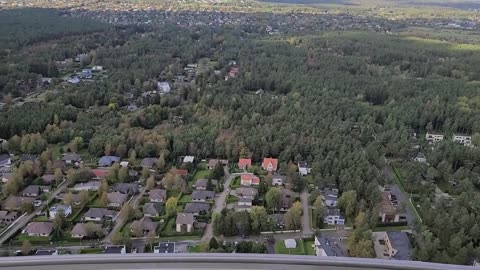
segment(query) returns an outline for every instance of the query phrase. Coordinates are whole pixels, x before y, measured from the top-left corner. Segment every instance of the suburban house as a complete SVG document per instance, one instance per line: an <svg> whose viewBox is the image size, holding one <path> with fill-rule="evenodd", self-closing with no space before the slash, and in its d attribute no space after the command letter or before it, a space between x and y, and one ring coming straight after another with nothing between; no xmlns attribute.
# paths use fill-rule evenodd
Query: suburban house
<svg viewBox="0 0 480 270"><path fill-rule="evenodd" d="M327 207L336 207L338 203L338 192L330 190L324 190L323 193L324 202Z"/></svg>
<svg viewBox="0 0 480 270"><path fill-rule="evenodd" d="M471 135L459 134L453 134L452 140L457 143L459 143L465 146L471 146L472 144L472 137Z"/></svg>
<svg viewBox="0 0 480 270"><path fill-rule="evenodd" d="M82 202L82 200L80 194L72 193L71 196L71 203L76 206L79 206ZM67 202L65 200L65 194L60 194L58 197L58 199L62 199L65 204L67 204Z"/></svg>
<svg viewBox="0 0 480 270"><path fill-rule="evenodd" d="M1 154L0 157L0 167L9 167L12 163L11 158L9 154Z"/></svg>
<svg viewBox="0 0 480 270"><path fill-rule="evenodd" d="M293 202L294 198L294 192L289 189L282 188L281 191L281 206L280 211L287 211L291 206Z"/></svg>
<svg viewBox="0 0 480 270"><path fill-rule="evenodd" d="M107 167L111 166L115 163L120 161L120 157L116 156L102 156L99 160L98 162L98 166L103 167Z"/></svg>
<svg viewBox="0 0 480 270"><path fill-rule="evenodd" d="M35 254L37 256L54 256L59 255L58 250L54 249L38 249Z"/></svg>
<svg viewBox="0 0 480 270"><path fill-rule="evenodd" d="M406 232L398 231L387 231L384 236L384 240L386 248L388 255L391 259L400 260L409 260L412 252L412 247L410 241Z"/></svg>
<svg viewBox="0 0 480 270"><path fill-rule="evenodd" d="M84 215L84 220L87 221L92 221L101 222L108 219L110 220L114 220L118 212L104 208L90 208Z"/></svg>
<svg viewBox="0 0 480 270"><path fill-rule="evenodd" d="M297 165L299 170L299 173L301 176L305 176L311 173L311 168L309 168L307 162L303 161L299 161Z"/></svg>
<svg viewBox="0 0 480 270"><path fill-rule="evenodd" d="M241 188L237 188L235 191L237 195L238 196L242 198L247 198L253 200L258 195L258 191L256 188L242 187Z"/></svg>
<svg viewBox="0 0 480 270"><path fill-rule="evenodd" d="M170 92L171 90L170 84L168 82L164 81L165 82L158 82L157 85L157 90L158 90L160 94L166 94Z"/></svg>
<svg viewBox="0 0 480 270"><path fill-rule="evenodd" d="M184 177L188 175L188 170L184 169L174 169L173 168L172 173L179 176Z"/></svg>
<svg viewBox="0 0 480 270"><path fill-rule="evenodd" d="M151 169L156 166L157 160L157 158L146 158L142 159L142 160L140 164L143 168L144 167Z"/></svg>
<svg viewBox="0 0 480 270"><path fill-rule="evenodd" d="M192 194L191 195L192 201L198 201L203 202L213 200L215 197L215 193L214 191L202 190L194 190Z"/></svg>
<svg viewBox="0 0 480 270"><path fill-rule="evenodd" d="M77 223L73 228L70 233L71 237L74 238L81 238L88 237L90 232L87 229L86 224L88 223ZM92 223L93 228L95 232L102 230L102 225L100 224Z"/></svg>
<svg viewBox="0 0 480 270"><path fill-rule="evenodd" d="M93 75L91 70L89 69L83 69L79 75L81 78L86 79L91 79Z"/></svg>
<svg viewBox="0 0 480 270"><path fill-rule="evenodd" d="M285 184L286 182L286 176L283 176L278 174L274 174L272 177L272 186L281 186Z"/></svg>
<svg viewBox="0 0 480 270"><path fill-rule="evenodd" d="M36 162L38 158L38 155L34 154L22 154L20 157L20 161L23 162L29 161Z"/></svg>
<svg viewBox="0 0 480 270"><path fill-rule="evenodd" d="M0 212L0 224L4 225L8 225L10 224L17 218L18 214L16 211L12 211L2 210Z"/></svg>
<svg viewBox="0 0 480 270"><path fill-rule="evenodd" d="M94 175L92 179L96 180L100 180L104 178L109 174L109 170L104 168L98 168L100 169L96 169L92 170L93 175Z"/></svg>
<svg viewBox="0 0 480 270"><path fill-rule="evenodd" d="M246 170L251 168L252 164L252 160L250 159L239 159L238 166L239 170L240 169Z"/></svg>
<svg viewBox="0 0 480 270"><path fill-rule="evenodd" d="M66 205L58 204L60 205L56 205L49 208L49 217L50 219L54 219L56 215L60 214L61 212L66 217L72 214L72 208L70 205Z"/></svg>
<svg viewBox="0 0 480 270"><path fill-rule="evenodd" d="M393 205L391 201L391 197L390 192L383 192L382 195L382 199L380 211L379 213L380 219L382 223L386 223L399 222L400 220L400 216L397 210Z"/></svg>
<svg viewBox="0 0 480 270"><path fill-rule="evenodd" d="M194 156L185 156L183 159L183 163L193 163L194 161Z"/></svg>
<svg viewBox="0 0 480 270"><path fill-rule="evenodd" d="M210 204L206 203L198 203L192 202L194 203L187 203L185 206L184 213L187 213L192 214L195 216L201 215L205 215L209 213L210 211Z"/></svg>
<svg viewBox="0 0 480 270"><path fill-rule="evenodd" d="M315 237L315 241L314 243L316 256L333 257L344 257L346 256L342 250L338 245L335 240L332 241L329 237L322 235L320 235Z"/></svg>
<svg viewBox="0 0 480 270"><path fill-rule="evenodd" d="M126 246L124 245L108 245L104 247L103 253L108 254L126 254Z"/></svg>
<svg viewBox="0 0 480 270"><path fill-rule="evenodd" d="M95 72L103 71L103 66L94 66L90 69Z"/></svg>
<svg viewBox="0 0 480 270"><path fill-rule="evenodd" d="M329 225L344 225L345 221L345 218L338 208L333 208L327 207L326 212L324 218L324 223L325 223Z"/></svg>
<svg viewBox="0 0 480 270"><path fill-rule="evenodd" d="M426 157L423 153L419 152L414 159L416 161L421 163L425 163L427 162Z"/></svg>
<svg viewBox="0 0 480 270"><path fill-rule="evenodd" d="M200 190L206 190L208 185L208 179L197 179L197 180L193 186L195 189ZM216 186L218 182L217 180L211 180L212 182L212 186Z"/></svg>
<svg viewBox="0 0 480 270"><path fill-rule="evenodd" d="M439 142L444 140L444 135L440 134L436 134L428 133L427 131L426 136L426 140L431 143Z"/></svg>
<svg viewBox="0 0 480 270"><path fill-rule="evenodd" d="M113 192L107 193L108 202L108 206L111 207L121 207L128 199L128 195L117 191Z"/></svg>
<svg viewBox="0 0 480 270"><path fill-rule="evenodd" d="M21 195L25 197L35 197L39 196L42 192L50 192L50 187L48 186L31 185L27 187L22 191Z"/></svg>
<svg viewBox="0 0 480 270"><path fill-rule="evenodd" d="M31 222L27 224L27 226L23 229L22 233L24 233L28 235L29 236L39 236L46 237L50 236L53 231L54 227L53 228L53 223L49 222Z"/></svg>
<svg viewBox="0 0 480 270"><path fill-rule="evenodd" d="M117 183L112 189L112 191L117 192L118 192L131 196L136 194L139 193L138 185L134 183Z"/></svg>
<svg viewBox="0 0 480 270"><path fill-rule="evenodd" d="M143 207L143 212L144 216L149 217L156 217L160 216L163 208L163 204L159 202L148 202L150 203L145 203Z"/></svg>
<svg viewBox="0 0 480 270"><path fill-rule="evenodd" d="M9 181L13 179L14 175L13 173L2 173L1 176L1 180L3 183L7 183Z"/></svg>
<svg viewBox="0 0 480 270"><path fill-rule="evenodd" d="M210 159L208 163L208 169L213 169L218 165L216 164L221 164L223 166L227 166L228 164L228 160L222 159Z"/></svg>
<svg viewBox="0 0 480 270"><path fill-rule="evenodd" d="M142 230L144 236L151 232L155 232L158 226L158 222L153 222L150 217L144 217L139 220L137 220L133 221L131 226L130 227L130 232L134 233L137 230Z"/></svg>
<svg viewBox="0 0 480 270"><path fill-rule="evenodd" d="M35 199L34 197L25 197L13 196L9 196L6 201L3 207L3 209L10 210L10 211L15 210L20 210L25 205L33 205L33 203Z"/></svg>
<svg viewBox="0 0 480 270"><path fill-rule="evenodd" d="M263 169L269 172L273 172L277 171L278 165L278 159L270 158L264 158L263 162L262 163L262 169Z"/></svg>
<svg viewBox="0 0 480 270"><path fill-rule="evenodd" d="M63 155L62 160L65 164L72 165L78 165L80 164L82 160L81 156L75 153L67 153Z"/></svg>
<svg viewBox="0 0 480 270"><path fill-rule="evenodd" d="M154 190L150 190L148 196L149 194L149 198L150 202L163 202L165 201L167 197L167 193L166 190L160 189L152 189Z"/></svg>
<svg viewBox="0 0 480 270"><path fill-rule="evenodd" d="M101 182L99 181L94 180L84 183L77 183L72 189L76 191L97 191L101 185Z"/></svg>
<svg viewBox="0 0 480 270"><path fill-rule="evenodd" d="M176 219L176 231L179 232L185 231L187 232L191 232L193 227L194 221L194 215L190 213L178 213Z"/></svg>
<svg viewBox="0 0 480 270"><path fill-rule="evenodd" d="M53 174L43 174L45 175L41 176L43 184L44 183L50 185L54 182L55 182L55 175Z"/></svg>
<svg viewBox="0 0 480 270"><path fill-rule="evenodd" d="M154 246L154 253L158 254L163 253L176 253L175 247L175 243L173 242L161 242L157 245L159 246Z"/></svg>
<svg viewBox="0 0 480 270"><path fill-rule="evenodd" d="M251 207L253 204L253 200L249 198L239 198L237 204L237 206L242 207Z"/></svg>
<svg viewBox="0 0 480 270"><path fill-rule="evenodd" d="M260 179L252 173L242 173L241 176L241 183L239 183L243 186L259 185L260 183Z"/></svg>

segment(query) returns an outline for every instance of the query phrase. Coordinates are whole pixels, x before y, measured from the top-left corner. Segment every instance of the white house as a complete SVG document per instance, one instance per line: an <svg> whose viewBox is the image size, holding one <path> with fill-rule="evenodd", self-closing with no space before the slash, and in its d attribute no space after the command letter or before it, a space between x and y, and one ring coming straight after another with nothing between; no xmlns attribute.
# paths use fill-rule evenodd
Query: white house
<svg viewBox="0 0 480 270"><path fill-rule="evenodd" d="M165 82L158 82L157 85L157 90L158 90L160 94L166 94L170 92L171 90L170 84L169 83L164 81Z"/></svg>
<svg viewBox="0 0 480 270"><path fill-rule="evenodd" d="M341 257L345 256L345 255L342 250L339 246L335 241L336 240L331 239L326 236L322 235L320 235L315 237L315 241L314 243L316 256L327 257Z"/></svg>
<svg viewBox="0 0 480 270"><path fill-rule="evenodd" d="M299 173L300 175L305 176L311 173L311 168L309 168L307 162L301 161L299 163L298 161L298 165Z"/></svg>
<svg viewBox="0 0 480 270"><path fill-rule="evenodd" d="M60 213L61 212L63 212L64 216L66 217L72 214L72 207L69 205L64 205L58 204L60 205L57 205L50 207L49 212L49 217L50 219L54 219L56 215Z"/></svg>
<svg viewBox="0 0 480 270"><path fill-rule="evenodd" d="M439 142L444 140L444 135L440 134L436 134L428 133L427 131L426 136L426 140L431 143L434 143Z"/></svg>
<svg viewBox="0 0 480 270"><path fill-rule="evenodd" d="M93 66L91 69L91 70L96 72L101 71L103 71L103 66Z"/></svg>
<svg viewBox="0 0 480 270"><path fill-rule="evenodd" d="M327 208L326 215L325 213L324 219L324 223L328 224L329 225L342 225L345 223L345 219L338 208Z"/></svg>
<svg viewBox="0 0 480 270"><path fill-rule="evenodd" d="M455 142L462 144L465 146L470 146L472 143L472 136L468 135L458 134L453 134L452 140Z"/></svg>
<svg viewBox="0 0 480 270"><path fill-rule="evenodd" d="M282 186L284 184L286 177L281 175L275 174L274 176L273 174L272 181L272 185L275 186Z"/></svg>
<svg viewBox="0 0 480 270"><path fill-rule="evenodd" d="M425 163L427 162L426 157L423 153L419 152L415 158L413 159L416 161L421 163Z"/></svg>

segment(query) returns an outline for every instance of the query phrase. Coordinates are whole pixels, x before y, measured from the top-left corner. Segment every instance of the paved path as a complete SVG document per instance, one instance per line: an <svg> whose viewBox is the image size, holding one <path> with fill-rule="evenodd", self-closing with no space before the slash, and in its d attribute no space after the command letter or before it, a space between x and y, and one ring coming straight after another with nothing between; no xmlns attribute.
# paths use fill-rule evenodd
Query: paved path
<svg viewBox="0 0 480 270"><path fill-rule="evenodd" d="M308 201L309 194L307 190L304 190L300 195L303 208L302 225L302 230L303 236L310 236L313 234L310 223L309 208L309 199Z"/></svg>
<svg viewBox="0 0 480 270"><path fill-rule="evenodd" d="M21 217L16 221L15 225L11 227L7 230L2 233L0 239L0 245L4 244L7 240L11 238L16 232L20 230L25 226L35 217L37 212L43 211L46 206L48 206L57 195L64 191L67 186L68 182L69 181L64 181L58 186L56 190L51 193L47 199L47 201L41 204L39 207L35 208L33 212Z"/></svg>

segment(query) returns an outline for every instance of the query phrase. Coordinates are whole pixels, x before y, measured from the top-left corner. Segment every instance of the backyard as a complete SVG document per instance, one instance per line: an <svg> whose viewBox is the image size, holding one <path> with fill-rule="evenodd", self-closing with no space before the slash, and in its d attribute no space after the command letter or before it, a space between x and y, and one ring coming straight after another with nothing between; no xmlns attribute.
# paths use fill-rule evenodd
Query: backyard
<svg viewBox="0 0 480 270"><path fill-rule="evenodd" d="M275 253L278 254L297 255L304 255L305 253L305 247L302 239L298 240L295 240L297 244L295 249L289 249L285 247L285 243L282 239L282 241L277 241L275 244Z"/></svg>
<svg viewBox="0 0 480 270"><path fill-rule="evenodd" d="M210 174L210 170L206 169L198 169L193 177L193 181L195 181L199 179L207 179Z"/></svg>

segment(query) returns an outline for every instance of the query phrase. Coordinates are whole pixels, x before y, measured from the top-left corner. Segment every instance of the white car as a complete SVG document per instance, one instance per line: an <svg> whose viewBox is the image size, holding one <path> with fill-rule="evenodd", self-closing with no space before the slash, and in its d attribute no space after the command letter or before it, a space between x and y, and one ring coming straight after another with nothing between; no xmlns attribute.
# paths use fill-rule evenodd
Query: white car
<svg viewBox="0 0 480 270"><path fill-rule="evenodd" d="M34 207L38 207L42 205L42 201L40 200L35 200L33 203Z"/></svg>

